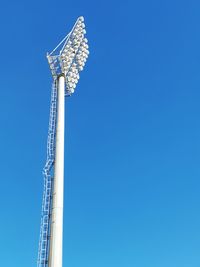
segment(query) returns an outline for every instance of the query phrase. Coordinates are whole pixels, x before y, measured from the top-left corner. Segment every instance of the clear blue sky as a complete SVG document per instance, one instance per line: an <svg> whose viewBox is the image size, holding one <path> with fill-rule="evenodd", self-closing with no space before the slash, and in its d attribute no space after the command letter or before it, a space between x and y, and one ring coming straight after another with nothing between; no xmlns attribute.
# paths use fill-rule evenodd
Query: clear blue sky
<svg viewBox="0 0 200 267"><path fill-rule="evenodd" d="M66 136L65 183L64 267L200 267L200 87L200 1L171 0L167 1L154 0L128 1L111 0L91 1L54 1L38 0L30 1L2 1L0 11L1 55L0 96L1 150L0 237L0 267L36 267L40 220L43 180L41 172L45 161L51 84L52 80L45 55L68 33L79 14L85 16L90 47L90 57L81 78L74 96L67 100L66 122L67 126Z"/></svg>

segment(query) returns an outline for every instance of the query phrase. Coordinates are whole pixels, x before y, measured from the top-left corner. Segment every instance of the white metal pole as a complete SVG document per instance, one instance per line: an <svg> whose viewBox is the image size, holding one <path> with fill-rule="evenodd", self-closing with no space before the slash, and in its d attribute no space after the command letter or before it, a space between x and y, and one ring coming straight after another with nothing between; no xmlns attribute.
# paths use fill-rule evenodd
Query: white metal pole
<svg viewBox="0 0 200 267"><path fill-rule="evenodd" d="M54 175L53 193L52 214L51 231L50 238L49 264L49 267L62 267L62 260L63 226L63 210L64 188L64 139L65 117L65 77L62 75L58 77L58 83L57 90L58 90L57 115L56 141L55 162Z"/></svg>

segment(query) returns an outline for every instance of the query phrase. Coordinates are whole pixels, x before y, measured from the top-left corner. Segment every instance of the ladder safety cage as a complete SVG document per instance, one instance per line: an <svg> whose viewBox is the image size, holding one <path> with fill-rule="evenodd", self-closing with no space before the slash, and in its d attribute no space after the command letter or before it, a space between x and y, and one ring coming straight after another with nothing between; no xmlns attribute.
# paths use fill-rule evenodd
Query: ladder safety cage
<svg viewBox="0 0 200 267"><path fill-rule="evenodd" d="M46 163L43 170L44 182L43 200L42 205L41 226L40 231L40 235L38 255L37 267L48 267L48 257L49 247L50 225L51 215L52 195L53 169L55 157L55 148L56 128L57 106L57 82L58 81L54 80L52 85L52 89L50 109L49 127L48 131L47 150L47 156Z"/></svg>

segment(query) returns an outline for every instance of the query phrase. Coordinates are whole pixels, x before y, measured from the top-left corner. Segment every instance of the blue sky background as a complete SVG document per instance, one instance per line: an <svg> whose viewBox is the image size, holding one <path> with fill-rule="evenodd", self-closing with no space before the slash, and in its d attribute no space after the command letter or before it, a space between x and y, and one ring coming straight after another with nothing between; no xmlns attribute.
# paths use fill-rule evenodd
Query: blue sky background
<svg viewBox="0 0 200 267"><path fill-rule="evenodd" d="M1 179L0 208L0 245L1 267L31 267L36 266L40 221L43 180L41 172L45 161L51 84L52 80L46 58L46 52L54 48L70 29L79 15L85 16L90 47L90 58L73 97L67 100L66 122L67 126L66 136L65 183L64 267L199 267L200 263L200 139L200 1L160 1L156 0L126 1L113 0L89 1L45 1L14 1L1 1L0 16L1 49L0 102L1 141L0 145Z"/></svg>

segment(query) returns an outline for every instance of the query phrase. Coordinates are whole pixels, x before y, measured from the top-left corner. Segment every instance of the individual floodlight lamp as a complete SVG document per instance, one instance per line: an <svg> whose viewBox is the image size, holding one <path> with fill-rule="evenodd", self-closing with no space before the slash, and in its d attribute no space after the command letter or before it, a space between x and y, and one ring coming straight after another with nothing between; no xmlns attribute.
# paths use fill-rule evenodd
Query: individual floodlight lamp
<svg viewBox="0 0 200 267"><path fill-rule="evenodd" d="M79 79L79 73L83 70L89 54L88 46L88 42L85 37L86 31L83 17L79 17L71 31L58 45L52 52L47 54L48 61L53 78L50 112L47 148L47 158L45 166L43 170L44 178L44 186L41 224L39 250L38 253L38 267L62 267L62 250L63 228L63 208L64 186L64 141L65 119L65 96L70 96L74 91Z"/></svg>

